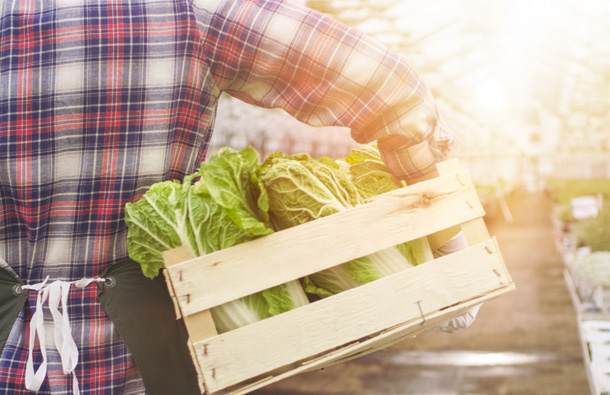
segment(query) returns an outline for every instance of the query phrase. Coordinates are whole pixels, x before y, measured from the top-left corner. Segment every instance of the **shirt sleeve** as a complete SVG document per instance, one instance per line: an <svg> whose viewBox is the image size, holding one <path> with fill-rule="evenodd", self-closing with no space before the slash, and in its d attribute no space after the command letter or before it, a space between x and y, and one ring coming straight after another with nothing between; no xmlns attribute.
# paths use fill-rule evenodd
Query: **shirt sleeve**
<svg viewBox="0 0 610 395"><path fill-rule="evenodd" d="M281 108L301 121L313 126L340 126L350 128L354 141L364 144L376 142L388 169L399 178L407 180L421 177L433 171L436 163L446 158L448 151L456 147L456 138L439 116L435 102L428 88L406 60L355 28L349 27L319 12L283 0L251 0L211 1L194 2L203 47L213 76L220 90L249 103L268 108ZM208 14L206 23L200 17Z"/></svg>

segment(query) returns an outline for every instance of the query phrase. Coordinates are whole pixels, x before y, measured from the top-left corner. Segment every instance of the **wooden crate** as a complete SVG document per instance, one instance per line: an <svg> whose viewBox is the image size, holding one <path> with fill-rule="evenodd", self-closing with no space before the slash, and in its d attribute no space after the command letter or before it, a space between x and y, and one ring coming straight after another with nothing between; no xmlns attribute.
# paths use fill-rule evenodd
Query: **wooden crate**
<svg viewBox="0 0 610 395"><path fill-rule="evenodd" d="M210 394L244 394L295 374L343 362L391 345L463 313L475 305L513 290L514 285L501 256L496 240L489 235L482 218L484 213L468 173L462 170L455 159L437 165L439 177L378 196L367 204L201 257L193 259L181 248L164 252L166 280L175 303L177 316L183 318L189 334L189 347L199 376L201 391ZM470 245L467 249L436 259L428 249L429 262L256 323L218 335L208 309L236 299L410 240L426 237L433 250L459 229L463 230Z"/></svg>

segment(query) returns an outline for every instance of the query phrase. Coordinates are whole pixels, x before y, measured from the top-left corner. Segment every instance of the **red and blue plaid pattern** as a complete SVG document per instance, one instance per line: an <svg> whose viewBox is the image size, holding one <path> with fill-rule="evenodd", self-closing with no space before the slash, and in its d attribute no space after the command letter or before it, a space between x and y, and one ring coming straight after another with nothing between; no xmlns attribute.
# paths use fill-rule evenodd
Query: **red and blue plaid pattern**
<svg viewBox="0 0 610 395"><path fill-rule="evenodd" d="M279 0L163 0L159 1L17 0L1 2L0 54L0 264L29 284L41 282L46 277L69 281L100 275L106 267L127 257L123 205L140 197L152 183L179 178L194 171L205 157L212 130L217 101L222 91L263 107L280 107L309 125L350 126L354 139L364 144L377 140L389 168L402 178L413 178L429 172L442 155L436 147L437 140L454 140L438 115L430 93L404 60L355 30L313 11ZM129 351L97 302L95 285L71 291L69 303L72 331L81 356L76 372L82 393L143 393L141 378ZM28 323L35 306L34 293L15 325L0 358L0 393L25 394L24 384ZM49 346L49 371L40 393L71 394L71 378L64 376L53 347Z"/></svg>

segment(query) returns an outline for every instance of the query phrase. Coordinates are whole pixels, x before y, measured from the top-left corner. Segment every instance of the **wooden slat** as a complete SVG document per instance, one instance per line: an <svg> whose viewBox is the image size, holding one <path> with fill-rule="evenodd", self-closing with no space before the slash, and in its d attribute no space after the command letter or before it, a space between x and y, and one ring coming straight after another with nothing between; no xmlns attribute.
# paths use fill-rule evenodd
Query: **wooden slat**
<svg viewBox="0 0 610 395"><path fill-rule="evenodd" d="M189 260L193 258L187 246L183 246L162 252L162 256L166 267L167 268L171 267L185 261Z"/></svg>
<svg viewBox="0 0 610 395"><path fill-rule="evenodd" d="M428 236L430 247L433 252L443 245L460 231L460 227L456 225L436 232ZM436 165L436 171L433 173L434 177L445 176L463 171L463 170L457 158L444 161ZM461 181L461 179L458 174L458 181L465 183L470 183L470 180ZM477 244L475 243L470 245Z"/></svg>
<svg viewBox="0 0 610 395"><path fill-rule="evenodd" d="M436 166L437 172L439 176L442 176L454 173L463 170L457 158L452 158L439 163Z"/></svg>
<svg viewBox="0 0 610 395"><path fill-rule="evenodd" d="M165 267L170 267L181 262L189 260L193 258L187 246L182 246L173 249L162 252L162 256L164 261ZM173 283L170 278L167 270L164 270L163 273L166 280L169 295L174 303L174 306L177 318L182 318L182 314L179 302L176 296L174 288Z"/></svg>
<svg viewBox="0 0 610 395"><path fill-rule="evenodd" d="M263 237L259 239L174 265L167 269L183 314L189 315L322 270L400 243L418 238L481 216L484 212L467 172L459 172L387 193L367 204Z"/></svg>
<svg viewBox="0 0 610 395"><path fill-rule="evenodd" d="M340 353L334 353L331 357L324 359L320 359L314 368L329 366L362 356L374 351L391 346L396 343L414 335L422 331L439 325L466 312L474 306L495 298L505 293L513 291L516 287L509 274L504 261L499 251L499 247L496 239L492 238L495 248L492 253L497 253L498 265L498 272L508 279L506 285L472 299L427 315L424 322L417 325L413 323L400 324L394 327L389 328L378 336L354 346L347 348Z"/></svg>
<svg viewBox="0 0 610 395"><path fill-rule="evenodd" d="M177 318L182 318L188 334L189 335L188 346L198 377L198 383L202 393L207 392L207 388L204 382L202 369L197 360L194 348L195 343L218 334L210 310L204 310L188 316L183 316L178 300L176 299L172 281L168 281L168 290L174 302L177 313ZM162 255L166 269L186 260L192 259L189 249L184 246L163 252ZM165 274L167 278L167 269Z"/></svg>
<svg viewBox="0 0 610 395"><path fill-rule="evenodd" d="M515 289L514 284L513 283L483 295L471 301L462 303L444 310L426 316L426 320L423 324L411 323L398 327L379 336L353 346L350 345L340 352L336 352L326 358L317 361L307 370L313 370L331 366L361 357L380 350L388 348L395 344L414 337L418 334L442 324L448 320L459 316L465 313L477 304L488 301Z"/></svg>
<svg viewBox="0 0 610 395"><path fill-rule="evenodd" d="M374 337L361 343L351 344L341 349L327 353L313 360L292 369L277 373L273 376L254 384L243 387L237 386L231 390L222 390L214 394L233 395L242 395L295 375L305 372L321 369L355 359L414 337L425 330L438 325L451 318L459 316L477 304L490 300L514 290L513 283L486 294L477 299L454 306L440 312L426 316L426 321L423 325L418 322L412 322L393 329L380 335L384 337L383 342L380 342L379 337Z"/></svg>
<svg viewBox="0 0 610 395"><path fill-rule="evenodd" d="M505 287L512 282L499 256L495 242L491 240L484 243L382 279L239 329L222 334L197 343L194 347L208 387L212 393L293 363L328 351L345 344L403 323L424 323L426 315L438 313L441 309Z"/></svg>
<svg viewBox="0 0 610 395"><path fill-rule="evenodd" d="M210 310L201 310L197 314L185 315L183 318L191 339L194 342L213 336L218 335ZM166 268L170 268L179 263L192 258L189 251L186 247L182 246L171 250L165 251L162 254ZM182 306L180 305L180 311Z"/></svg>

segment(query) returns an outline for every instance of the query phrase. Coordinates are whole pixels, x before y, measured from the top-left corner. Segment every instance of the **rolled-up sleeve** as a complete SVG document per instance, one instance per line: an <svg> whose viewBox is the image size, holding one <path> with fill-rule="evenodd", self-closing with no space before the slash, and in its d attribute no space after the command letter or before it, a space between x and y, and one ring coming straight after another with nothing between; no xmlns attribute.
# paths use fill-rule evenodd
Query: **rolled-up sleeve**
<svg viewBox="0 0 610 395"><path fill-rule="evenodd" d="M390 171L403 180L418 178L433 171L435 163L445 159L449 149L456 147L456 138L439 116L435 102L428 88L404 58L361 32L316 11L283 0L247 0L217 1L195 1L194 6L199 7L201 42L206 52L215 81L221 90L252 104L268 108L281 108L303 122L313 126L340 126L350 128L353 139L362 145L376 142ZM207 15L208 20L204 21L201 15Z"/></svg>

